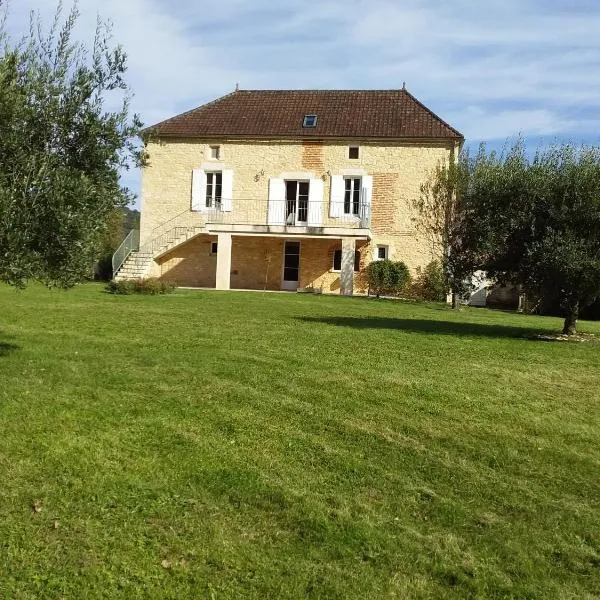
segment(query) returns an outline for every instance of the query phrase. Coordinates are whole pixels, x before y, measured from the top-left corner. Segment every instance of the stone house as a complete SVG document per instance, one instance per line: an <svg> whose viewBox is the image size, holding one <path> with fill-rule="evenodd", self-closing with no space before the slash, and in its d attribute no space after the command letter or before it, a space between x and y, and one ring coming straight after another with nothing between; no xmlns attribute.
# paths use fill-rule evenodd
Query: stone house
<svg viewBox="0 0 600 600"><path fill-rule="evenodd" d="M142 175L142 200L139 251L131 253L117 274L117 278L157 276L181 285L222 289L316 290L346 294L365 291L363 271L371 261L385 258L404 261L412 270L431 261L428 245L415 234L410 201L419 194L420 185L439 162L452 160L464 137L404 89L383 91L237 91L148 128L147 148L149 162Z"/></svg>

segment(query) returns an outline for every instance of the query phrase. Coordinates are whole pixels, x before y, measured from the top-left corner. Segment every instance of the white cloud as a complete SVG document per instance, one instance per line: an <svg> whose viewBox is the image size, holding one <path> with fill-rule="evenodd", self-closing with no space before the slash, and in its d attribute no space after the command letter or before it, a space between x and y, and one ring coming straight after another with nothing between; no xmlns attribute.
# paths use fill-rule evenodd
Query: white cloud
<svg viewBox="0 0 600 600"><path fill-rule="evenodd" d="M469 138L494 140L516 135L598 138L598 105L600 94L600 6L586 0L572 0L568 3L555 0L489 0L481 3L470 0L324 0L316 4L285 0L275 3L265 0L179 0L80 0L82 35L91 40L97 12L113 21L115 40L123 44L129 56L129 80L135 93L134 108L148 125L232 91L238 80L243 88L399 88L406 80L409 90ZM39 9L47 23L55 7L55 0L12 0L10 27L18 34L30 9Z"/></svg>
<svg viewBox="0 0 600 600"><path fill-rule="evenodd" d="M453 120L464 119L467 124L467 128L461 131L467 139L481 141L507 138L507 131L510 135L521 134L535 136L553 136L558 134L563 124L555 113L545 109L488 111L476 106L469 106Z"/></svg>

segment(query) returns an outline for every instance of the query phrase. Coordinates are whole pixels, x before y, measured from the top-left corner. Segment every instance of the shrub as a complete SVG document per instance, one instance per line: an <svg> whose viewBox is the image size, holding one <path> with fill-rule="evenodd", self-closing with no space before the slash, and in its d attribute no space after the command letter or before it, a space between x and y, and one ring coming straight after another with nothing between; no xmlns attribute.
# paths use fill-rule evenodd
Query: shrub
<svg viewBox="0 0 600 600"><path fill-rule="evenodd" d="M146 278L148 279L125 280L117 281L113 280L109 282L106 289L110 293L121 295L138 294L156 295L170 293L175 289L175 285L157 278Z"/></svg>
<svg viewBox="0 0 600 600"><path fill-rule="evenodd" d="M402 262L395 262L388 260L376 261L369 264L366 271L368 285L370 293L375 293L378 297L383 294L390 295L398 295L406 286L410 280L410 273L407 266Z"/></svg>
<svg viewBox="0 0 600 600"><path fill-rule="evenodd" d="M435 260L426 265L424 269L417 268L417 274L411 284L410 296L415 299L422 300L442 302L446 300L447 293L447 289L442 267L440 261Z"/></svg>

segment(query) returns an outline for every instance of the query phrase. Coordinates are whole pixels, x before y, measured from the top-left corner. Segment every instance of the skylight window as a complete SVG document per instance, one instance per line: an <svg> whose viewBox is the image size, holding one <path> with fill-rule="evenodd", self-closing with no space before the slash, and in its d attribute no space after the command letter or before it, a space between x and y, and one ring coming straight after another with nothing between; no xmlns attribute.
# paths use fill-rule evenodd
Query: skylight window
<svg viewBox="0 0 600 600"><path fill-rule="evenodd" d="M312 128L316 127L317 121L317 115L305 115L304 118L303 123L303 127L306 128Z"/></svg>

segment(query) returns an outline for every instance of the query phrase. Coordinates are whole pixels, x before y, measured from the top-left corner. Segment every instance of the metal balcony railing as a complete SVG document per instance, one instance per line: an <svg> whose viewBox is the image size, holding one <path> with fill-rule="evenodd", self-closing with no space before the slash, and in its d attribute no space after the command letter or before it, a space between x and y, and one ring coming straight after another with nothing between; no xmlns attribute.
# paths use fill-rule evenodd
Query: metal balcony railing
<svg viewBox="0 0 600 600"><path fill-rule="evenodd" d="M370 205L361 201L356 203L303 200L236 199L230 202L212 200L213 205L193 212L199 217L204 219L206 224L259 225L297 226L312 227L337 227L370 228Z"/></svg>

